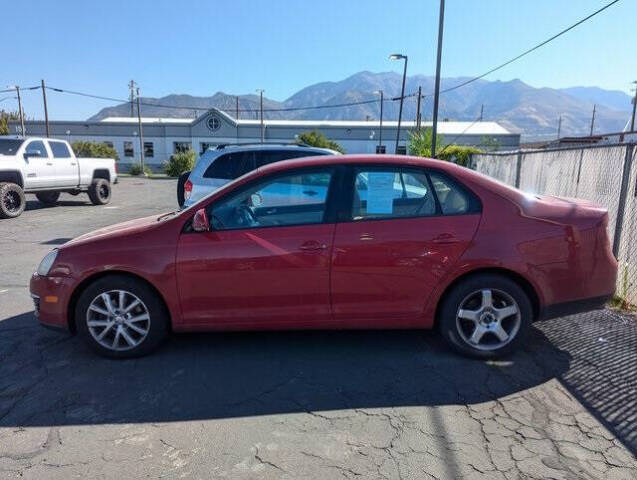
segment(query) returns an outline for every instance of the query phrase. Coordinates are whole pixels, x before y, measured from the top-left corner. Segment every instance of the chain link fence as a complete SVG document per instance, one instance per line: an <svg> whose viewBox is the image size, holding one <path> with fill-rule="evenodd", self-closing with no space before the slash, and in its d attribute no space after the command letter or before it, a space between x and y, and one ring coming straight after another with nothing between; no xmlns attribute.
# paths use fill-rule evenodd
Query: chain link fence
<svg viewBox="0 0 637 480"><path fill-rule="evenodd" d="M497 152L473 155L471 165L476 170L529 193L581 198L591 201L608 209L609 215L608 231L619 266L617 296L625 308L637 305L637 177L637 166L634 160L637 149L634 143L611 145L599 145L582 147L539 150L522 150L510 152Z"/></svg>

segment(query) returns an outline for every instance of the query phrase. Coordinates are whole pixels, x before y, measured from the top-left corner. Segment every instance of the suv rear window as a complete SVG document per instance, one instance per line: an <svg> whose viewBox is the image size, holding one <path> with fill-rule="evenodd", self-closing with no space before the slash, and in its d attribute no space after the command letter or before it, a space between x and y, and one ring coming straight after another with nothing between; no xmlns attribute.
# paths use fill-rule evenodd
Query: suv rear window
<svg viewBox="0 0 637 480"><path fill-rule="evenodd" d="M263 151L255 151L256 163L257 168L269 164L284 160L293 159L311 156L323 155L323 153L315 152L305 150L263 150Z"/></svg>
<svg viewBox="0 0 637 480"><path fill-rule="evenodd" d="M232 180L246 173L255 169L254 160L254 152L237 152L225 154L216 158L206 170L203 176L205 178L210 178Z"/></svg>

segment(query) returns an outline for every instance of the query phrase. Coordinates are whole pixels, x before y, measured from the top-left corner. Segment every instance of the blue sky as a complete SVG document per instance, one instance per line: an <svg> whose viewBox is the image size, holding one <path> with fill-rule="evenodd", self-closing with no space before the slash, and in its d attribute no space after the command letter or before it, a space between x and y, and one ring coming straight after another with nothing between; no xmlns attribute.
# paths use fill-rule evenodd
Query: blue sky
<svg viewBox="0 0 637 480"><path fill-rule="evenodd" d="M320 1L180 0L37 1L23 0L19 2L4 1L0 9L3 20L0 38L3 49L0 73L0 89L9 84L37 85L43 77L48 85L118 98L127 97L127 83L132 77L140 84L143 96L162 96L171 93L211 95L217 91L243 95L264 87L266 96L281 101L311 83L341 79L362 70L378 71L401 70L399 62L389 62L388 55L394 51L409 54L409 73L434 74L439 0L324 0ZM523 51L606 4L609 0L447 0L442 75L447 76L477 75ZM486 78L505 80L518 78L536 87L596 86L628 91L630 81L637 79L637 55L635 51L636 0L624 0L546 47ZM84 119L110 103L49 92L49 112L52 119ZM43 118L40 90L24 93L25 110L30 117ZM0 108L16 109L15 99L0 102Z"/></svg>

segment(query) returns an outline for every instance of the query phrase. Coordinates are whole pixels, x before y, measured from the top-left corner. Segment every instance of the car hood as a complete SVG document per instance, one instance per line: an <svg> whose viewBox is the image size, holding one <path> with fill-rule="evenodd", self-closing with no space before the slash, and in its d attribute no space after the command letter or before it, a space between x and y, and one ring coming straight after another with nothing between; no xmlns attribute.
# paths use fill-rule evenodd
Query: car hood
<svg viewBox="0 0 637 480"><path fill-rule="evenodd" d="M160 226L163 222L157 220L159 215L153 215L116 224L92 231L75 238L64 244L59 248L64 248L84 244L91 242L106 240L111 240L115 238L137 234L151 230Z"/></svg>

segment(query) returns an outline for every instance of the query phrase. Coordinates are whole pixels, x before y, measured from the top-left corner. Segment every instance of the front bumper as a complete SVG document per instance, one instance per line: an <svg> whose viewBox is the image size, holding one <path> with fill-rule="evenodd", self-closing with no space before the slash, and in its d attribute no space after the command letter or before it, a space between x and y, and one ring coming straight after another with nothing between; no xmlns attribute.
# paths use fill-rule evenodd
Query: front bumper
<svg viewBox="0 0 637 480"><path fill-rule="evenodd" d="M31 278L30 285L30 293L34 303L35 316L41 324L58 329L68 329L68 313L67 309L70 297L71 290L70 279L63 277L45 277L34 273Z"/></svg>

